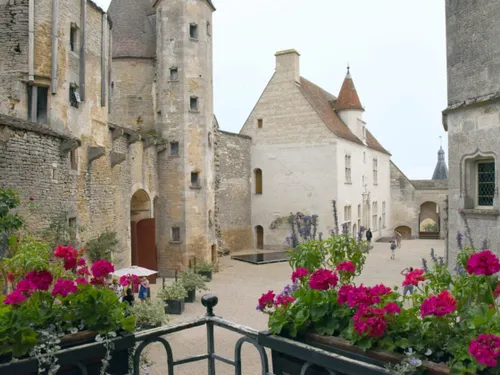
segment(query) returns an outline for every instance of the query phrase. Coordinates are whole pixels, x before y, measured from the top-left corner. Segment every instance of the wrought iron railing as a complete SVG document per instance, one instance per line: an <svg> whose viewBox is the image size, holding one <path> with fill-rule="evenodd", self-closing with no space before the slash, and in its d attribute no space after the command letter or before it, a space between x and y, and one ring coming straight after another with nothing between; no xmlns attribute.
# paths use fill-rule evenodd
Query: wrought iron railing
<svg viewBox="0 0 500 375"><path fill-rule="evenodd" d="M390 374L388 370L368 362L343 356L317 347L285 338L272 338L279 345L281 352L295 358L300 362L296 370L281 369L279 364L274 363L274 373L269 371L269 362L265 347L259 343L259 332L251 328L230 322L214 315L213 308L217 305L218 299L213 293L202 296L202 303L207 309L206 315L193 320L178 324L151 329L135 333L133 337L135 349L133 356L133 375L139 375L141 368L141 355L148 345L155 343L162 343L167 359L167 371L165 375L175 375L176 367L184 364L202 361L207 361L207 375L216 375L215 362L219 361L235 367L235 375L242 375L242 347L245 342L254 346L259 354L261 362L260 373L251 375L314 375L318 374L339 375L351 375L360 374L367 375ZM179 359L174 359L174 352L165 335L187 330L206 325L207 335L207 353ZM80 375L93 375L82 362L81 358L88 358L90 352L95 357L98 353L102 353L103 345L97 342L86 344L62 350L58 353L59 363L65 366L72 365ZM215 341L214 330L216 326L242 335L235 344L233 359L227 358L215 352ZM0 365L0 374L28 374L32 372L36 372L37 362L34 358L14 362L12 366L8 364ZM270 346L274 352L277 346ZM124 373L115 375L128 375Z"/></svg>

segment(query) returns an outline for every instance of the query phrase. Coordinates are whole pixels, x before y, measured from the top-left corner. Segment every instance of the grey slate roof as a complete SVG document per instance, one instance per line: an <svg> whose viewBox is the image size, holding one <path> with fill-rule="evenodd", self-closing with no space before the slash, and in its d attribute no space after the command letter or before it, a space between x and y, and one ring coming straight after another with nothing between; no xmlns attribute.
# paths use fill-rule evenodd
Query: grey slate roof
<svg viewBox="0 0 500 375"><path fill-rule="evenodd" d="M150 0L112 0L109 8L108 13L113 22L112 34L113 40L112 44L113 52L112 54L113 58L122 57L130 57L151 58L155 56L156 52L156 29L154 11Z"/></svg>
<svg viewBox="0 0 500 375"><path fill-rule="evenodd" d="M443 179L439 180L410 180L411 184L418 190L447 190L448 188L448 180L446 179Z"/></svg>
<svg viewBox="0 0 500 375"><path fill-rule="evenodd" d="M433 180L443 180L448 179L448 169L445 160L445 153L443 149L442 150L442 146L438 152L438 161L433 174L432 179Z"/></svg>

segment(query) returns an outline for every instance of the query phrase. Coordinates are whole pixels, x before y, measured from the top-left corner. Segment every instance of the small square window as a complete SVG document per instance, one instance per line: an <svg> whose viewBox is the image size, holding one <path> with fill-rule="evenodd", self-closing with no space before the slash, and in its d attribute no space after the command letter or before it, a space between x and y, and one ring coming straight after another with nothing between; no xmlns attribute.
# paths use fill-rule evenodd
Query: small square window
<svg viewBox="0 0 500 375"><path fill-rule="evenodd" d="M71 106L77 108L79 107L79 103L81 103L80 94L79 96L78 87L74 84L70 84L69 91L69 99Z"/></svg>
<svg viewBox="0 0 500 375"><path fill-rule="evenodd" d="M191 97L190 100L190 110L193 111L198 111L198 98L196 97Z"/></svg>
<svg viewBox="0 0 500 375"><path fill-rule="evenodd" d="M74 24L72 24L70 30L70 50L74 52L77 52L78 47L77 43L78 39L78 29L76 25Z"/></svg>
<svg viewBox="0 0 500 375"><path fill-rule="evenodd" d="M191 175L191 185L194 186L199 186L199 173L197 172L192 172Z"/></svg>
<svg viewBox="0 0 500 375"><path fill-rule="evenodd" d="M263 119L258 119L258 126L259 130L261 128L263 128Z"/></svg>
<svg viewBox="0 0 500 375"><path fill-rule="evenodd" d="M193 39L197 40L198 38L198 25L193 23L191 24L190 25L189 30L190 34L190 38Z"/></svg>
<svg viewBox="0 0 500 375"><path fill-rule="evenodd" d="M72 170L77 170L78 168L78 156L77 149L73 149L70 153L70 165Z"/></svg>
<svg viewBox="0 0 500 375"><path fill-rule="evenodd" d="M179 154L179 143L177 142L171 142L170 145L170 155L174 156L178 156Z"/></svg>
<svg viewBox="0 0 500 375"><path fill-rule="evenodd" d="M177 81L178 79L178 68L174 67L170 68L170 80L173 81Z"/></svg>
<svg viewBox="0 0 500 375"><path fill-rule="evenodd" d="M180 234L180 228L178 227L172 227L172 241L176 242L180 242L181 239Z"/></svg>

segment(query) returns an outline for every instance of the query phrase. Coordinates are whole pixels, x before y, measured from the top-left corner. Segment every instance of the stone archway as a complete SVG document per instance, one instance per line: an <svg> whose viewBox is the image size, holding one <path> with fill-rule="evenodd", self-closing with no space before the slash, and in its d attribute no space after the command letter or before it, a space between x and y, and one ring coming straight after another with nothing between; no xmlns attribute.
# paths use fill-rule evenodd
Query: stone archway
<svg viewBox="0 0 500 375"><path fill-rule="evenodd" d="M264 230L262 226L259 225L255 227L256 237L256 248L259 249L264 249Z"/></svg>
<svg viewBox="0 0 500 375"><path fill-rule="evenodd" d="M395 232L399 232L401 235L402 239L408 240L412 239L412 237L411 228L407 226L398 226L395 230Z"/></svg>
<svg viewBox="0 0 500 375"><path fill-rule="evenodd" d="M440 217L439 206L437 203L430 201L426 201L420 205L419 224L419 238L428 239L439 239L440 235Z"/></svg>
<svg viewBox="0 0 500 375"><path fill-rule="evenodd" d="M131 233L131 237L132 265L138 265L153 270L157 270L156 224L153 215L151 199L145 190L140 189L135 192L131 199L130 211ZM154 284L156 276L149 279Z"/></svg>

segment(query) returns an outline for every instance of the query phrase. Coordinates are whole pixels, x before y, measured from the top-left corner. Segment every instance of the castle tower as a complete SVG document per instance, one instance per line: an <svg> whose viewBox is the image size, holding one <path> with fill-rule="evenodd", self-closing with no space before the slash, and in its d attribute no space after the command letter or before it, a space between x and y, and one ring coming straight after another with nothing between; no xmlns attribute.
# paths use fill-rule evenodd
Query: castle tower
<svg viewBox="0 0 500 375"><path fill-rule="evenodd" d="M433 174L432 179L433 180L444 180L448 179L448 169L445 160L445 153L441 146L438 152L438 161Z"/></svg>
<svg viewBox="0 0 500 375"><path fill-rule="evenodd" d="M160 186L160 206L164 208L168 225L159 228L158 251L161 265L167 263L169 268L180 266L186 267L191 257L208 261L216 259L217 253L214 219L215 208L213 122L212 19L212 13L216 10L210 0L158 0L153 3L156 14L157 29L156 102L156 126L162 137L167 138L170 145L166 162L159 161L160 179L166 182Z"/></svg>
<svg viewBox="0 0 500 375"><path fill-rule="evenodd" d="M363 141L366 139L365 126L366 125L363 119L364 108L362 106L350 72L350 68L347 66L347 72L339 94L334 104L334 107L339 116L348 127L354 135Z"/></svg>

